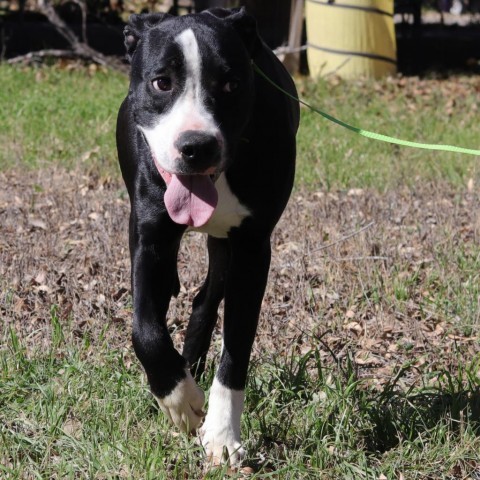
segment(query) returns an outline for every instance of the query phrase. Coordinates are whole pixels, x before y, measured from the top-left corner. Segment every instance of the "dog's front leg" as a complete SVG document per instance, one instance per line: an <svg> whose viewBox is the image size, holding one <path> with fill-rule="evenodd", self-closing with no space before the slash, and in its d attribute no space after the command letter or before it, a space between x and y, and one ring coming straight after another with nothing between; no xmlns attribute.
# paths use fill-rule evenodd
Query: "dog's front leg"
<svg viewBox="0 0 480 480"><path fill-rule="evenodd" d="M132 257L132 286L134 302L133 344L135 351L145 370L152 392L156 398L162 411L177 427L186 432L196 430L203 416L204 393L196 384L190 373L186 360L176 351L166 325L166 315L171 297L174 292L177 279L176 261L179 242L180 238L170 238L165 234L156 236L155 241L150 241L147 235L137 235L139 229L132 225L131 239Z"/></svg>
<svg viewBox="0 0 480 480"><path fill-rule="evenodd" d="M269 237L261 240L246 238L238 233L231 236L231 257L226 281L223 338L223 345L220 364L210 391L208 413L201 431L202 442L208 458L214 463L220 463L227 452L231 464L239 464L245 453L241 443L240 420L244 404L244 392L250 355L256 331L261 304L267 280L271 254Z"/></svg>

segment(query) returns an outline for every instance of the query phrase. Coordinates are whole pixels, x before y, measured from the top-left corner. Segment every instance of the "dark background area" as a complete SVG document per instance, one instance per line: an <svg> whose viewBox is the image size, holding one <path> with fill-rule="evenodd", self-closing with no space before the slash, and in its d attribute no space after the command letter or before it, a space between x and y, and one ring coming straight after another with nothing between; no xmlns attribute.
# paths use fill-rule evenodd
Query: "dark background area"
<svg viewBox="0 0 480 480"><path fill-rule="evenodd" d="M416 0L397 0L395 4L398 59L398 71L405 74L421 74L426 72L458 70L480 74L480 1L472 0L464 3L464 11L461 16L445 13L452 7L452 0L439 0L427 2ZM30 9L12 9L4 5L0 15L0 54L2 59L9 59L34 51L45 49L69 49L69 44L43 14ZM198 0L194 2L173 2L171 10L179 9L180 13L202 10L211 6L230 6L241 3L257 18L261 34L270 46L274 48L286 43L290 16L290 0L245 0L241 2L225 0ZM87 2L88 12L86 19L87 42L93 48L106 55L123 56L123 19L129 17L121 1L93 0ZM80 39L82 29L82 15L78 3L67 1L57 7L58 14ZM302 73L309 72L304 53L301 64Z"/></svg>

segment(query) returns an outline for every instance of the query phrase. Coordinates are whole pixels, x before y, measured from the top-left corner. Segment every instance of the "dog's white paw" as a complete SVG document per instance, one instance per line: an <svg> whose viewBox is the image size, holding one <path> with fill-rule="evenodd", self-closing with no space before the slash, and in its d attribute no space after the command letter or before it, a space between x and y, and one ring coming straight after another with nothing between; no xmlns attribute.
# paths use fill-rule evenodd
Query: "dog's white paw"
<svg viewBox="0 0 480 480"><path fill-rule="evenodd" d="M230 463L230 465L235 466L241 463L245 455L245 451L241 444L240 421L244 403L244 391L234 390L228 388L224 386L215 378L210 391L209 404L208 412L204 423L200 430L200 438L208 460L214 465L222 463L226 458Z"/></svg>
<svg viewBox="0 0 480 480"><path fill-rule="evenodd" d="M182 431L189 433L196 430L204 416L203 407L205 399L204 392L198 387L189 370L186 370L186 377L179 382L171 393L163 398L156 397L158 403L160 408L171 422Z"/></svg>

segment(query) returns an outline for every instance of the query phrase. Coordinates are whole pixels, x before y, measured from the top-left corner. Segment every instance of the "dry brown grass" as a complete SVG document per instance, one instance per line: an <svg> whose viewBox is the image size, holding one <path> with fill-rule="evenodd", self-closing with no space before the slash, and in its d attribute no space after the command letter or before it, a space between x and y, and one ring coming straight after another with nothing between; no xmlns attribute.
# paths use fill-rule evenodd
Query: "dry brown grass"
<svg viewBox="0 0 480 480"><path fill-rule="evenodd" d="M328 193L297 190L272 239L273 262L254 352L255 358L309 351L314 345L326 363L351 355L361 374L371 376L374 382L382 383L390 379L399 365L412 360L414 367L403 381L410 385L441 366L454 370L458 362L467 362L480 352L479 297L472 298L473 283L478 281L479 231L479 195L473 185L463 191L437 185L424 185L380 195L374 192L361 190ZM130 358L131 299L129 293L129 261L127 241L128 198L119 181L106 180L82 173L53 169L29 173L12 171L0 174L0 253L1 315L27 346L50 342L52 311L71 333L72 341L89 336L93 349L101 331L113 346L124 347ZM182 340L192 299L203 278L206 253L203 236L188 233L179 257L182 289L169 314L169 321L177 345ZM220 332L218 328L213 342L218 346Z"/></svg>

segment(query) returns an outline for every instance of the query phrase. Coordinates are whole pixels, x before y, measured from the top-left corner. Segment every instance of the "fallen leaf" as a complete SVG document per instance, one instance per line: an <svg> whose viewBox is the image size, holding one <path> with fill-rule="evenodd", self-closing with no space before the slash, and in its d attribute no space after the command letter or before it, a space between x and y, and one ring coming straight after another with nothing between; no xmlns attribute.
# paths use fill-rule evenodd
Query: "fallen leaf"
<svg viewBox="0 0 480 480"><path fill-rule="evenodd" d="M28 222L30 226L43 230L47 231L47 226L45 222L39 219L31 218L30 218Z"/></svg>

